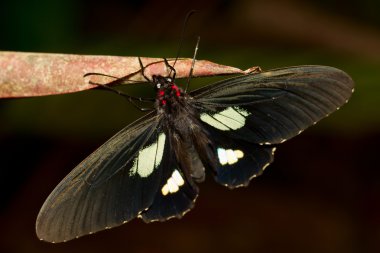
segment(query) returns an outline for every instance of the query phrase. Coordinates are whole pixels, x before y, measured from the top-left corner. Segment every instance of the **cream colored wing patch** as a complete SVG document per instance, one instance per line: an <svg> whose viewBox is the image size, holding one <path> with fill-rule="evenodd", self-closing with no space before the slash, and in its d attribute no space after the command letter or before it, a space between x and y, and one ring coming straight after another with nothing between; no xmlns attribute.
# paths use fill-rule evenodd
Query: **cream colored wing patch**
<svg viewBox="0 0 380 253"><path fill-rule="evenodd" d="M246 117L250 115L251 114L247 111L241 108L234 106L236 107L229 107L222 111L217 113L213 114L202 113L199 118L204 122L208 124L213 127L223 131L236 130L243 127L244 126L246 121Z"/></svg>
<svg viewBox="0 0 380 253"><path fill-rule="evenodd" d="M239 159L243 158L244 156L244 152L240 150L234 150L230 149L218 148L217 151L219 161L221 165L227 165L225 164L231 165L237 163Z"/></svg>
<svg viewBox="0 0 380 253"><path fill-rule="evenodd" d="M166 137L164 133L161 133L158 138L157 141L146 147L140 150L137 156L134 160L133 165L130 171L130 175L134 175L137 173L141 177L148 177L152 173L155 168L159 166L162 160L164 150L165 142Z"/></svg>
<svg viewBox="0 0 380 253"><path fill-rule="evenodd" d="M174 171L171 176L167 181L165 185L162 187L161 191L162 195L166 196L168 194L174 193L178 191L179 190L181 186L183 186L185 182L178 170L174 170Z"/></svg>

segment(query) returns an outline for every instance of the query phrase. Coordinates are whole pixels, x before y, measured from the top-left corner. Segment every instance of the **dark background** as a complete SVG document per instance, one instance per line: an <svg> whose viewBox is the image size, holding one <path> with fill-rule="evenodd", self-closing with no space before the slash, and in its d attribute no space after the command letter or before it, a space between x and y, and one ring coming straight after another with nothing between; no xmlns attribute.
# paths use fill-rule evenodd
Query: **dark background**
<svg viewBox="0 0 380 253"><path fill-rule="evenodd" d="M123 226L62 244L51 244L39 241L35 236L34 225L39 209L50 192L71 169L121 128L142 115L121 97L104 91L89 91L65 95L23 99L0 100L0 252L184 252L380 252L380 175L378 161L380 133L380 1L363 0L352 3L343 0L303 1L230 1L226 0L192 1L100 1L0 1L0 50L158 57L172 57L176 56L182 23L187 10L196 9L201 11L192 17L188 25L181 56L191 58L197 35L201 36L198 58L238 67L244 69L258 64L264 69L303 64L318 64L335 66L349 73L356 82L356 90L350 102L339 111L302 134L282 145L276 152L276 160L261 177L254 179L249 187L232 191L215 183L210 176L200 187L201 193L194 209L181 220L173 220L163 223L144 224L140 219ZM213 81L206 78L193 80L192 88Z"/></svg>

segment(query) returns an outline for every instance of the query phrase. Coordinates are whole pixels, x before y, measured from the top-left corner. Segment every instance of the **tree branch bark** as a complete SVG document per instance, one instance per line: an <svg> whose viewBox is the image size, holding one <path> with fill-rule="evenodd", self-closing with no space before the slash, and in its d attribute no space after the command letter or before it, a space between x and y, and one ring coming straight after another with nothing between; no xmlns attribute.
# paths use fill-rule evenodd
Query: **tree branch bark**
<svg viewBox="0 0 380 253"><path fill-rule="evenodd" d="M85 55L63 54L34 53L24 52L0 52L0 98L28 97L70 93L93 88L97 86L90 85L89 81L105 84L116 79L95 75L90 75L85 78L84 75L88 73L100 73L120 78L131 74L125 83L146 82L140 71L140 65L137 57L103 56ZM245 72L237 68L218 64L204 60L197 60L195 64L193 75L194 77L237 74L244 74ZM162 58L141 58L145 69L145 75L149 77L154 74L166 76L168 72ZM178 78L183 78L188 76L190 69L192 59L178 59L175 67ZM174 59L169 59L169 64L173 64Z"/></svg>

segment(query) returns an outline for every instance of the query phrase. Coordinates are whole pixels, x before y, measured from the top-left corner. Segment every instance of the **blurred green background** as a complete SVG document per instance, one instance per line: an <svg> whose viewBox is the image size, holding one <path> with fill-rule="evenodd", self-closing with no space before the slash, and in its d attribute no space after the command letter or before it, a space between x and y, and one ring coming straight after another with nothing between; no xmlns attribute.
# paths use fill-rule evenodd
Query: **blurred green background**
<svg viewBox="0 0 380 253"><path fill-rule="evenodd" d="M261 177L254 179L249 187L232 191L216 184L211 177L200 185L201 193L194 209L182 219L146 225L140 219L123 226L62 244L54 245L38 241L34 231L34 222L43 201L64 176L91 152L124 126L142 115L122 98L105 91L89 91L66 95L21 99L0 99L0 225L0 252L94 252L367 252L380 252L380 173L377 156L380 137L380 1L366 0L352 2L337 0L307 1L232 1L227 0L163 1L94 1L2 0L0 4L0 50L157 57L174 57L177 52L181 26L185 15L192 8L200 11L190 19L180 56L191 58L197 35L201 36L198 58L245 69L257 65L265 69L304 64L317 64L334 66L350 73L356 84L356 90L350 102L340 110L299 136L281 145L277 152L275 161ZM211 78L193 79L191 86L196 87L215 81ZM131 93L143 94L149 86L124 88Z"/></svg>

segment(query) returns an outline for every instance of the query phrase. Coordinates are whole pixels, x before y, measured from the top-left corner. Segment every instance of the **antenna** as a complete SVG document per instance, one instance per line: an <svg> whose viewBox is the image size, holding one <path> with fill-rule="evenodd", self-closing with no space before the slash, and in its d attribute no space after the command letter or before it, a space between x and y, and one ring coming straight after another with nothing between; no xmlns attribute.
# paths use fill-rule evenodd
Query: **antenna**
<svg viewBox="0 0 380 253"><path fill-rule="evenodd" d="M199 45L200 40L200 36L198 36L196 46L194 52L192 63L189 74L186 85L185 91L187 91L188 87L189 87L190 81L192 76L195 63L196 59L196 57Z"/></svg>
<svg viewBox="0 0 380 253"><path fill-rule="evenodd" d="M172 66L174 68L175 65L179 57L183 42L185 30L186 30L186 26L190 17L196 12L198 11L196 10L192 10L188 12L184 20L184 21L181 32L180 40L178 48L176 57L174 62ZM172 69L169 74L170 75L172 71Z"/></svg>

